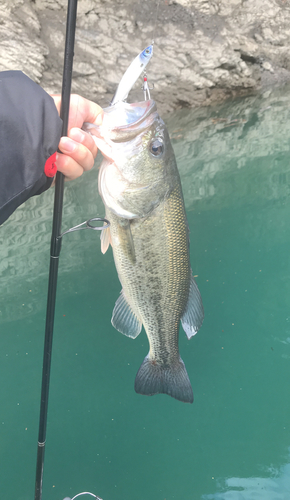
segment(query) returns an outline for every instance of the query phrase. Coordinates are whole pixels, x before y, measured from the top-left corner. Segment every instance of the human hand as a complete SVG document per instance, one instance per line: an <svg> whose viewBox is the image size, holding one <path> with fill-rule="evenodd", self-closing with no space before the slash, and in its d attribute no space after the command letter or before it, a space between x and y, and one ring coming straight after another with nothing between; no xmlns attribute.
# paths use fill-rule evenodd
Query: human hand
<svg viewBox="0 0 290 500"><path fill-rule="evenodd" d="M90 170L94 164L94 160L97 154L97 147L91 135L81 129L84 122L94 123L100 126L103 117L102 108L93 102L86 99L78 95L72 94L70 100L70 104L68 128L68 136L60 138L59 149L62 153L57 153L56 163L58 171L62 172L65 176L65 180L72 180L82 175L84 171ZM61 95L51 95L60 114L61 99Z"/></svg>

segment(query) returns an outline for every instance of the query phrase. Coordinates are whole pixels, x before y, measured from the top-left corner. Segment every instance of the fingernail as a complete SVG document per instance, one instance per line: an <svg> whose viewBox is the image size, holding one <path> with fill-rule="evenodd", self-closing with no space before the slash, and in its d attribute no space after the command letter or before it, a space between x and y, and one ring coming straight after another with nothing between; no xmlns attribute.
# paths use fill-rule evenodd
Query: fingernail
<svg viewBox="0 0 290 500"><path fill-rule="evenodd" d="M76 128L72 128L69 133L72 138L76 141L80 143L84 142L86 136L85 135L80 129Z"/></svg>
<svg viewBox="0 0 290 500"><path fill-rule="evenodd" d="M72 140L67 137L62 137L59 145L61 150L64 151L69 152L69 153L74 151L76 149L76 145Z"/></svg>
<svg viewBox="0 0 290 500"><path fill-rule="evenodd" d="M94 122L97 125L101 125L103 121L103 112L101 112L96 118Z"/></svg>

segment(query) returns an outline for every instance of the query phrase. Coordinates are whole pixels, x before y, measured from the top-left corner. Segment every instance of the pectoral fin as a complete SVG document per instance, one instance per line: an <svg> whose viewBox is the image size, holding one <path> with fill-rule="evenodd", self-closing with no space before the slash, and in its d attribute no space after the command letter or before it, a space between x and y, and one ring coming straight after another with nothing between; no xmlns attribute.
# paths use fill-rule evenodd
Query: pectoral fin
<svg viewBox="0 0 290 500"><path fill-rule="evenodd" d="M134 338L138 336L141 331L142 327L142 323L137 317L128 303L122 290L120 297L117 300L113 311L112 318L111 322L114 327L123 334L129 337Z"/></svg>
<svg viewBox="0 0 290 500"><path fill-rule="evenodd" d="M102 230L101 237L100 236L101 242L101 250L104 255L108 249L111 242L111 238L110 229L109 227L107 228ZM105 225L106 225L105 221L104 224Z"/></svg>
<svg viewBox="0 0 290 500"><path fill-rule="evenodd" d="M201 296L197 285L192 275L191 277L189 295L188 302L184 313L181 319L182 326L186 334L189 339L194 335L195 335L201 326L204 318L204 311Z"/></svg>

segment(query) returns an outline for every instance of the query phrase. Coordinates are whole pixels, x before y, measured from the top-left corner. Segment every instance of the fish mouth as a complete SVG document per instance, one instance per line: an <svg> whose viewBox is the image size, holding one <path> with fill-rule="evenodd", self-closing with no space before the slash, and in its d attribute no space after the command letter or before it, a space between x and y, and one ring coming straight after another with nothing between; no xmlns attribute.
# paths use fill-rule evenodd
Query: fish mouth
<svg viewBox="0 0 290 500"><path fill-rule="evenodd" d="M146 101L131 104L123 102L119 102L114 105L103 109L104 112L102 124L98 126L91 124L85 123L83 129L89 132L97 139L105 140L105 142L126 142L134 138L148 128L154 120L157 109L156 104L154 100L148 100ZM102 151L102 148L98 140L98 145Z"/></svg>
<svg viewBox="0 0 290 500"><path fill-rule="evenodd" d="M119 134L129 129L132 130L138 128L153 112L157 110L155 100L148 100L146 101L129 104L124 102L120 102L113 106L104 109L104 115L102 127L107 128L111 134Z"/></svg>

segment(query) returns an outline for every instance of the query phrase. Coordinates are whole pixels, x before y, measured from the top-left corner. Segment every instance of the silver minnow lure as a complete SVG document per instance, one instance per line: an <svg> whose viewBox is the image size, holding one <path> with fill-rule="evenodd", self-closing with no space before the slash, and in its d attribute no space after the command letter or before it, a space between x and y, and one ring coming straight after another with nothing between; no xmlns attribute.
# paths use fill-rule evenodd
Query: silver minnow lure
<svg viewBox="0 0 290 500"><path fill-rule="evenodd" d="M126 71L123 76L119 84L111 103L111 106L121 101L125 101L130 91L137 80L146 67L153 55L153 45L151 45L146 48L135 58Z"/></svg>
<svg viewBox="0 0 290 500"><path fill-rule="evenodd" d="M121 102L104 110L102 126L90 125L88 129L105 158L99 170L99 191L106 209L106 217L110 222L110 228L102 231L102 253L112 244L115 263L122 289L113 311L112 324L117 330L131 338L136 338L140 333L143 325L147 335L150 348L136 376L135 392L146 395L164 393L184 402L193 403L193 392L187 372L179 353L178 342L180 321L189 339L195 335L203 322L203 307L200 293L191 271L189 248L189 233L179 175L172 146L164 123L158 114L154 100L132 104Z"/></svg>

